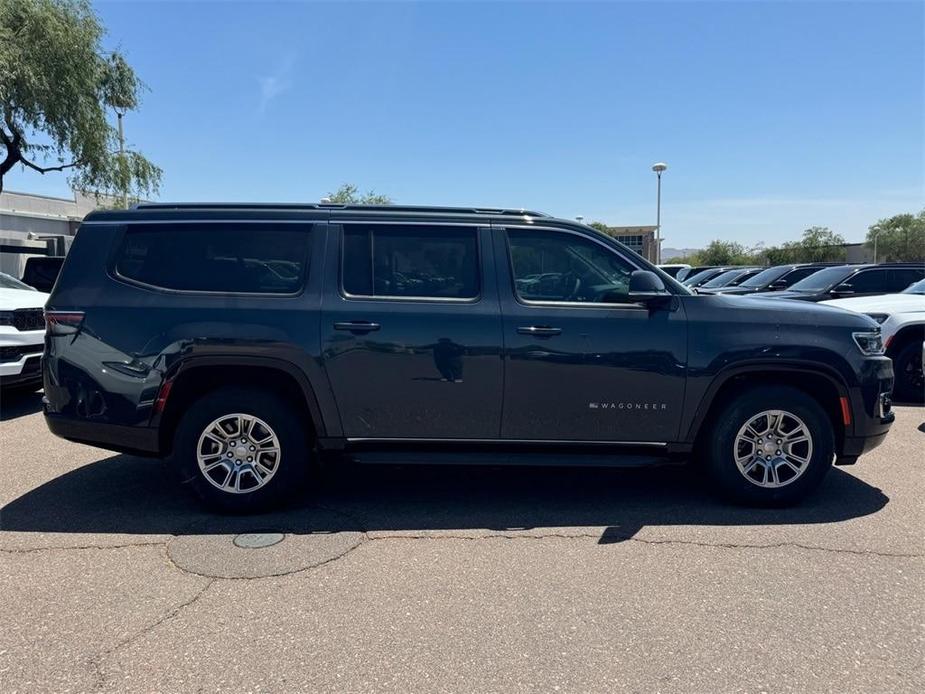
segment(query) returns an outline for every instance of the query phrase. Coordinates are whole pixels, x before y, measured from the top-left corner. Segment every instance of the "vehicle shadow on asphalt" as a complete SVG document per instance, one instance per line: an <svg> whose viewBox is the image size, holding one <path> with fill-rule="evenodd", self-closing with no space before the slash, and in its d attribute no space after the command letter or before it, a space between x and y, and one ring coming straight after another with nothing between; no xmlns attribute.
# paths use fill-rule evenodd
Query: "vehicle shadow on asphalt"
<svg viewBox="0 0 925 694"><path fill-rule="evenodd" d="M882 491L839 469L832 469L820 489L800 506L784 509L754 509L728 505L711 495L695 467L670 467L639 469L413 466L344 466L326 471L319 486L280 512L242 517L225 516L207 513L189 491L173 481L161 462L118 454L67 473L29 491L0 509L0 529L7 531L194 535L231 534L271 530L293 534L351 531L516 530L575 527L603 528L600 543L619 542L633 537L642 527L665 525L740 526L832 523L876 513L890 501Z"/></svg>
<svg viewBox="0 0 925 694"><path fill-rule="evenodd" d="M9 421L21 417L37 413L42 410L42 394L33 392L27 393L13 391L0 394L0 421Z"/></svg>

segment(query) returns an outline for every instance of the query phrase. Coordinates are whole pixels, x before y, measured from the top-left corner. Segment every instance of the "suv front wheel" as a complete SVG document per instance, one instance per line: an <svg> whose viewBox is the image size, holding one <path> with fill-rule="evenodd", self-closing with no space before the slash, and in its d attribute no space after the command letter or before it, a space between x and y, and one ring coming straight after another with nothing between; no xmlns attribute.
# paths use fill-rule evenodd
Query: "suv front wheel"
<svg viewBox="0 0 925 694"><path fill-rule="evenodd" d="M731 401L718 415L708 447L707 464L712 477L724 495L736 502L761 506L783 506L796 503L818 486L832 464L834 456L834 435L832 422L818 402L802 391L784 386L767 386L750 390Z"/></svg>
<svg viewBox="0 0 925 694"><path fill-rule="evenodd" d="M299 420L287 403L263 391L243 388L227 387L209 393L191 405L177 427L174 449L174 460L183 481L189 482L197 494L210 506L218 510L235 513L263 510L277 505L301 485L309 464L309 443Z"/></svg>

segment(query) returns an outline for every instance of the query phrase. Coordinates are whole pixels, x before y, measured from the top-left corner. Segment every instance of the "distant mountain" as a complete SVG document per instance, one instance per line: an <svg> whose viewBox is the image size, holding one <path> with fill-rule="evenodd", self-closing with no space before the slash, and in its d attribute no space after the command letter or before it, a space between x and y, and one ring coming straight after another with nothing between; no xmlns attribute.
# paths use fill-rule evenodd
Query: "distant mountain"
<svg viewBox="0 0 925 694"><path fill-rule="evenodd" d="M673 258L688 256L702 249L686 248L680 249L663 247L661 257L666 261Z"/></svg>

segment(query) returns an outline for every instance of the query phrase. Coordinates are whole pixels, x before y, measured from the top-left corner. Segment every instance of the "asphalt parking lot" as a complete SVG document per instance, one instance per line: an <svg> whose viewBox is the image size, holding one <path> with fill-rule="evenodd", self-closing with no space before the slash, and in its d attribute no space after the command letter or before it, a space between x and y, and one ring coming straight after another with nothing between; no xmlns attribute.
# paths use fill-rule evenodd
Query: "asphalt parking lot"
<svg viewBox="0 0 925 694"><path fill-rule="evenodd" d="M0 426L0 624L0 692L52 691L472 691L923 692L925 408L897 407L898 421L885 444L852 467L833 470L818 494L798 508L774 511L729 507L711 498L690 469L617 470L376 467L330 474L321 489L284 513L235 519L208 515L164 473L159 463L64 442L47 433L35 397L4 401ZM270 547L247 547L281 538Z"/></svg>

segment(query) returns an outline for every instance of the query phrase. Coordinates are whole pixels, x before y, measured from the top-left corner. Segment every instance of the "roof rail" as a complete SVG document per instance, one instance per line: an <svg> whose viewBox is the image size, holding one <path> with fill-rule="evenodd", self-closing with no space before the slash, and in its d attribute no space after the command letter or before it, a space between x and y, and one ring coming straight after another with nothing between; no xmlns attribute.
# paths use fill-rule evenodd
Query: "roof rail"
<svg viewBox="0 0 925 694"><path fill-rule="evenodd" d="M363 211L439 213L492 215L501 216L513 216L550 217L545 213L522 209L453 207L448 206L398 205L370 205L327 203L220 203L215 202L199 203L179 203L145 202L136 204L133 209L158 209L162 210L203 209L209 210L220 209L255 209L268 210L272 209L289 210L297 210L301 209L316 210L330 209L335 210Z"/></svg>

